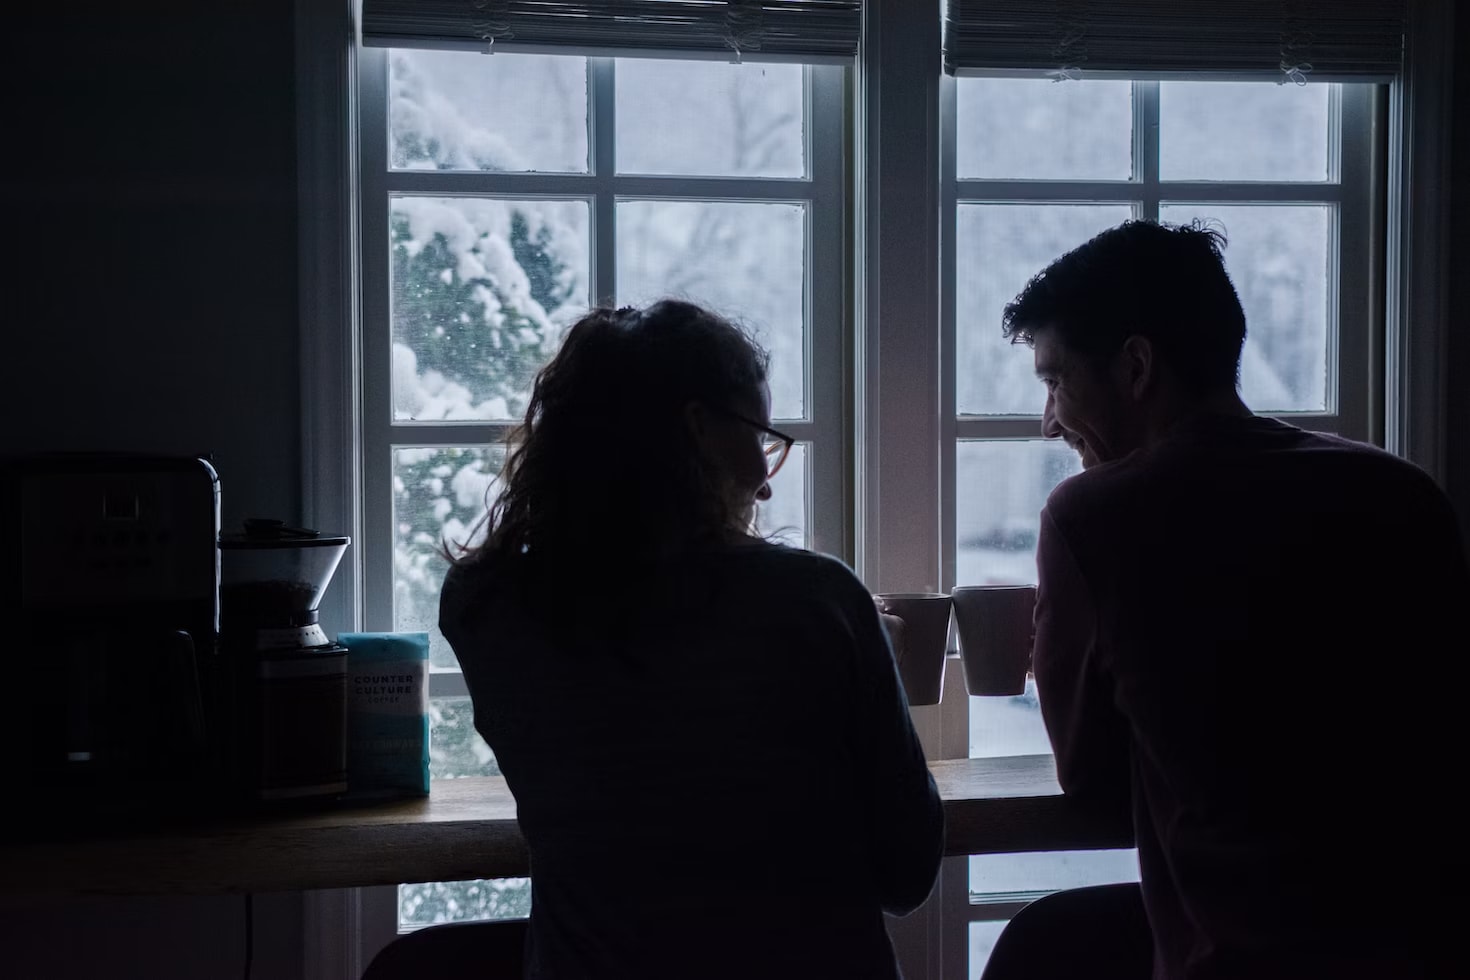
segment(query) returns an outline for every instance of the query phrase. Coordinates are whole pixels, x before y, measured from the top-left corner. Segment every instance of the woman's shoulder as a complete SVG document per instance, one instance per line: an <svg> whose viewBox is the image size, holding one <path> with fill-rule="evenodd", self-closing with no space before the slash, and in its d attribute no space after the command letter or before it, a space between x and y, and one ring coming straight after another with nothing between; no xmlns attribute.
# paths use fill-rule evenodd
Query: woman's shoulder
<svg viewBox="0 0 1470 980"><path fill-rule="evenodd" d="M483 609L488 599L501 592L513 581L514 577L501 561L482 557L451 564L442 581L439 607L441 627L445 627L474 608Z"/></svg>
<svg viewBox="0 0 1470 980"><path fill-rule="evenodd" d="M473 559L456 562L450 565L444 577L441 592L441 596L450 596L481 588L496 577L491 562L483 559Z"/></svg>
<svg viewBox="0 0 1470 980"><path fill-rule="evenodd" d="M756 540L721 552L718 557L719 561L747 569L776 585L789 588L808 595L815 590L841 597L859 595L869 602L867 592L851 568L839 558L826 554L772 542Z"/></svg>
<svg viewBox="0 0 1470 980"><path fill-rule="evenodd" d="M736 545L722 547L686 558L654 579L681 596L678 604L700 606L705 601L698 596L738 594L769 606L791 604L807 608L818 602L845 609L853 605L865 606L871 603L870 595L849 566L834 556L761 540L753 540ZM465 617L479 618L492 608L499 609L498 616L521 606L526 593L522 587L528 570L502 560L481 559L452 565L443 579L440 600L440 623L447 631Z"/></svg>

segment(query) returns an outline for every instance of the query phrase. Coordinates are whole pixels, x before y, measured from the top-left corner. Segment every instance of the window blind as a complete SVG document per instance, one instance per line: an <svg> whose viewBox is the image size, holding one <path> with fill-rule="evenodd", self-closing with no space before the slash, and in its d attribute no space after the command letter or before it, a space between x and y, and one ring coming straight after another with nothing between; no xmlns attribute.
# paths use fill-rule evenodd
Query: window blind
<svg viewBox="0 0 1470 980"><path fill-rule="evenodd" d="M816 62L850 59L856 54L861 30L862 0L362 0L362 43L373 46L525 50L577 49L579 53L678 55L740 59Z"/></svg>
<svg viewBox="0 0 1470 980"><path fill-rule="evenodd" d="M1331 80L1388 80L1401 70L1407 0L948 0L944 49L946 70L952 74L1047 74L1058 78L1122 73L1134 77L1191 75L1272 76L1284 81Z"/></svg>

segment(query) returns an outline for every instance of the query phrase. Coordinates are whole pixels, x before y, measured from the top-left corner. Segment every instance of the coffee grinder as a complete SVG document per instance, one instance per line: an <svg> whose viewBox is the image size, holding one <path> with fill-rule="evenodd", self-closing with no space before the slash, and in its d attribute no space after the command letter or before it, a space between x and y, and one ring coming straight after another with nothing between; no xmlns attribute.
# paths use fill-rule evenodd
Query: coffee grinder
<svg viewBox="0 0 1470 980"><path fill-rule="evenodd" d="M346 791L347 649L328 638L318 622L318 605L351 539L345 536L331 536L269 520L246 520L243 533L221 535L220 646L229 677L232 742L228 753L241 797L251 803L330 798Z"/></svg>

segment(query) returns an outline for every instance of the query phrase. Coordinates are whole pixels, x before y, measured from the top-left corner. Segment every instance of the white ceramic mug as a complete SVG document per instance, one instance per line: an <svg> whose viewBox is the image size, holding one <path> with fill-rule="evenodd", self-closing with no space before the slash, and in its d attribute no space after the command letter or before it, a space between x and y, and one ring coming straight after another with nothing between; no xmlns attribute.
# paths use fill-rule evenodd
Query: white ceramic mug
<svg viewBox="0 0 1470 980"><path fill-rule="evenodd" d="M951 601L949 596L941 593L880 593L875 596L889 614L899 617L904 623L901 638L895 638L895 657L909 705L931 705L941 703L950 618Z"/></svg>
<svg viewBox="0 0 1470 980"><path fill-rule="evenodd" d="M952 598L967 688L969 695L988 696L1017 695L1024 693L1026 678L1030 669L1036 588L1029 586L963 586L953 590Z"/></svg>

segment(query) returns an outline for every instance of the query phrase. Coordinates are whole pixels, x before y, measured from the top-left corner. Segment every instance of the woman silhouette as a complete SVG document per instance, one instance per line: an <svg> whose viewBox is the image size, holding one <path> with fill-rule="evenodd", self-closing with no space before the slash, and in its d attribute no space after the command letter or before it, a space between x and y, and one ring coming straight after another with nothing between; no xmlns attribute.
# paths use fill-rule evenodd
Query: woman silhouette
<svg viewBox="0 0 1470 980"><path fill-rule="evenodd" d="M528 977L897 977L881 912L905 914L927 898L942 851L942 814L873 600L848 568L835 559L766 542L752 532L753 515L793 442L770 427L766 355L732 323L690 303L666 300L644 309L594 310L574 325L558 355L540 372L478 545L458 550L441 596L440 626L457 654L473 701L476 720L515 796L533 867Z"/></svg>

